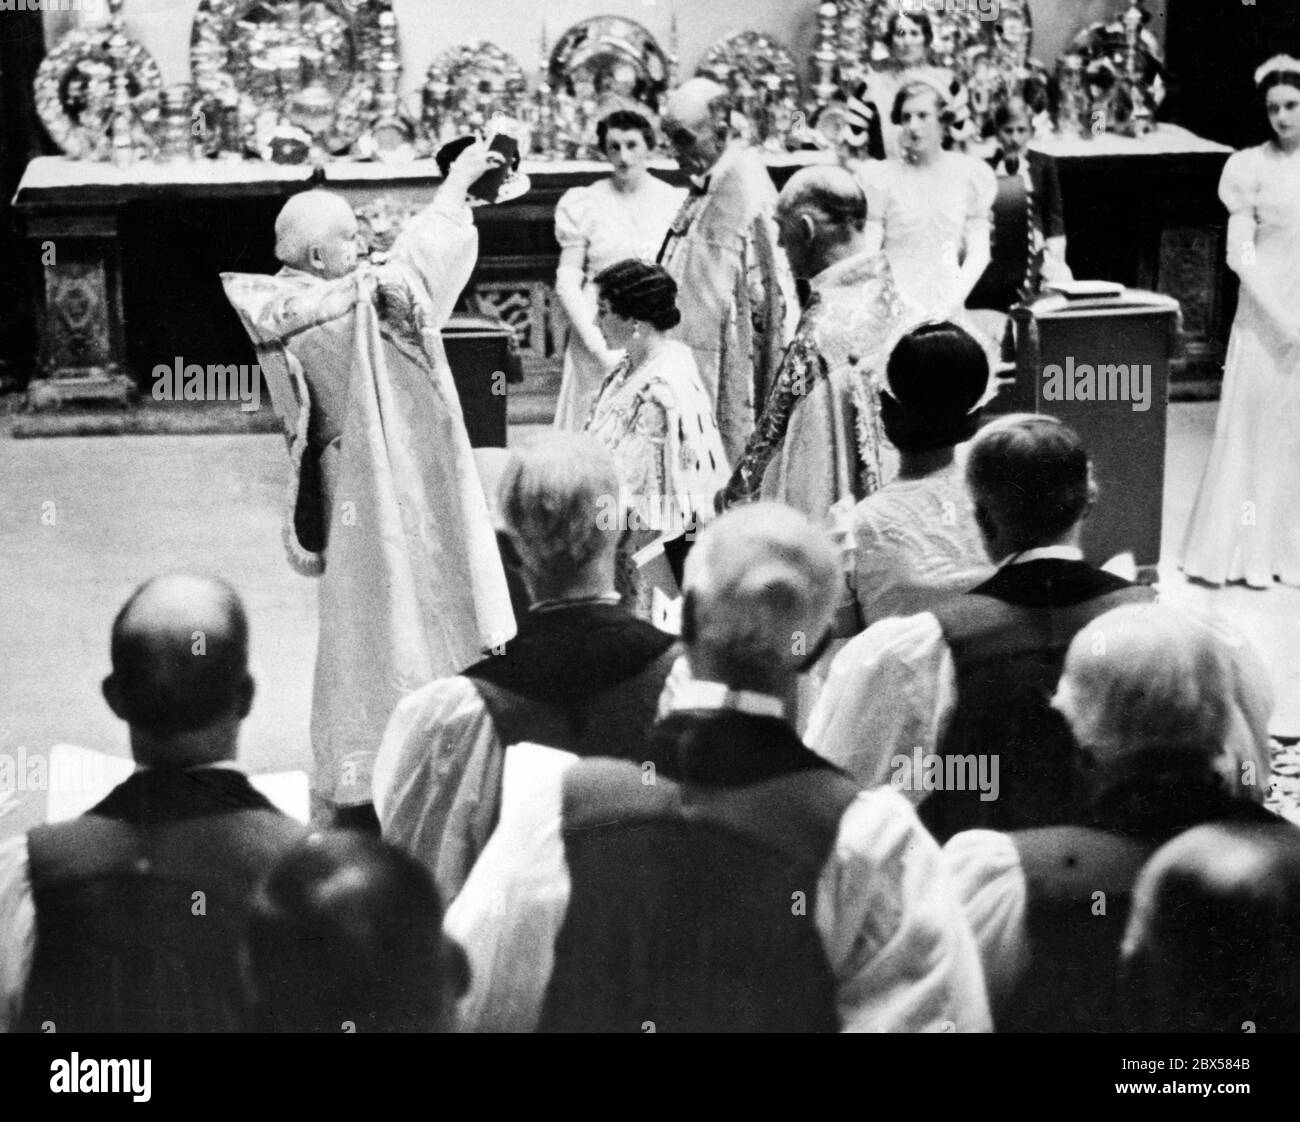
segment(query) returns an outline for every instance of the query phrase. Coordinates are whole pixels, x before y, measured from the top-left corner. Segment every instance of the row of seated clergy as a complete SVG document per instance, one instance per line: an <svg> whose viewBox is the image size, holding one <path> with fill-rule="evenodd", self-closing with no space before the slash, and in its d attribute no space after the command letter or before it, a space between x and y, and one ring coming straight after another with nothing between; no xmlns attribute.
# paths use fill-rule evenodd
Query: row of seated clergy
<svg viewBox="0 0 1300 1122"><path fill-rule="evenodd" d="M528 742L505 749L499 823L447 914L447 930L470 953L473 983L461 1010L462 1028L620 1031L761 1030L986 1030L988 1021L973 943L931 838L895 791L866 792L803 746L788 720L805 656L791 646L790 634L823 634L830 619L837 568L834 552L803 515L775 504L753 504L728 513L703 531L686 561L682 636L690 672L667 691L648 760L586 759Z"/></svg>
<svg viewBox="0 0 1300 1122"><path fill-rule="evenodd" d="M1210 823L1241 824L1300 837L1300 830L1227 784L1219 766L1231 729L1237 672L1229 645L1202 622L1165 606L1129 605L1102 616L1080 631L1071 645L1055 700L1085 758L1078 823L1009 832L970 830L953 836L944 855L979 943L996 1029L1016 1032L1121 1031L1128 1016L1118 973L1120 947L1138 874L1157 848L1192 827ZM1239 947L1239 955L1249 959L1263 948ZM1275 1022L1258 1026L1261 1032L1282 1027ZM1217 1027L1240 1032L1240 1024Z"/></svg>
<svg viewBox="0 0 1300 1122"><path fill-rule="evenodd" d="M1050 417L1013 414L986 425L971 444L966 465L974 508L962 508L956 516L973 520L990 556L1002 563L995 575L969 592L913 616L881 621L850 642L836 657L807 729L809 744L869 788L891 782L921 797L921 817L940 841L968 828L1015 829L1069 820L1073 805L1072 741L1060 718L1047 703L1059 677L1067 646L1081 627L1121 603L1152 600L1152 593L1083 562L1080 546L1083 522L1096 494L1087 454L1073 431ZM944 758L987 757L995 744L996 790L936 790L928 795L911 750L918 745Z"/></svg>
<svg viewBox="0 0 1300 1122"><path fill-rule="evenodd" d="M1122 603L1152 601L1153 592L1083 562L1079 546L1084 520L1096 497L1087 455L1074 432L1048 416L1010 415L987 424L969 445L965 475L972 505L953 508L960 517L972 519L990 557L1001 562L993 576L960 597L937 597L927 612L879 621L848 643L835 658L807 728L808 743L868 787L891 783L908 792L926 823L941 841L969 828L1019 829L1067 821L1074 801L1071 736L1049 703L1070 641L1091 620ZM1270 773L1264 674L1245 644L1239 645L1225 770L1259 802ZM937 790L925 777L926 767L945 768L968 757L984 759L998 792Z"/></svg>
<svg viewBox="0 0 1300 1122"><path fill-rule="evenodd" d="M601 761L533 743L504 743L518 734L494 725L474 679L434 684L426 696L453 690L480 696L468 722L452 710L439 728L414 706L396 713L378 758L376 803L387 837L405 847L415 844L454 896L446 928L469 952L474 982L462 1012L462 1027L512 1029L594 1026L640 1031L648 1019L662 1031L690 1027L916 1029L944 1024L975 1031L989 1026L974 944L939 862L939 851L903 798L891 791L867 793L802 745L787 720L804 656L791 651L790 631L823 632L833 606L834 553L797 512L764 504L733 511L704 531L687 560L683 638L692 674L667 691L660 721L650 720L666 661L643 679L655 685L624 700L644 705L641 730L606 729ZM535 599L532 614L578 611L612 592L609 534L592 534L600 501L616 476L610 455L582 438L556 436L517 450L502 482L500 514ZM627 665L639 631L624 626L622 646L611 637L602 651ZM457 770L456 751L485 760L475 775ZM673 948L671 973L661 972L664 946ZM563 673L553 652L543 664Z"/></svg>

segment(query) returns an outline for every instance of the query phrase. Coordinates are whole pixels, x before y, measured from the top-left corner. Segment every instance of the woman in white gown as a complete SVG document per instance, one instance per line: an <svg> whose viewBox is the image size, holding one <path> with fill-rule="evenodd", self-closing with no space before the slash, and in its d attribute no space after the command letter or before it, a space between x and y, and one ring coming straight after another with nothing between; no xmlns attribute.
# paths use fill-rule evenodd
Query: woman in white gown
<svg viewBox="0 0 1300 1122"><path fill-rule="evenodd" d="M1180 565L1188 576L1215 584L1242 581L1253 587L1270 587L1274 579L1300 587L1300 266L1300 60L1279 56L1262 65L1255 76L1276 139L1232 155L1224 166L1218 193L1229 212L1227 263L1240 278L1240 296L1228 348L1214 440L1183 545Z"/></svg>
<svg viewBox="0 0 1300 1122"><path fill-rule="evenodd" d="M628 510L628 528L620 547L620 590L631 607L645 618L650 618L654 586L673 596L677 591L665 558L637 569L632 560L637 551L657 540L677 537L713 515L713 497L731 475L711 403L689 346L666 336L679 321L676 283L662 267L629 259L599 273L594 281L598 294L597 323L610 347L626 352L602 387L585 429L612 451Z"/></svg>
<svg viewBox="0 0 1300 1122"><path fill-rule="evenodd" d="M997 188L995 173L982 159L944 150L944 97L927 82L914 82L901 87L891 110L891 118L900 128L902 159L866 160L851 167L863 188L868 200L868 240L883 247L905 307L912 318L943 320L956 319L990 260L991 211Z"/></svg>
<svg viewBox="0 0 1300 1122"><path fill-rule="evenodd" d="M606 267L631 257L653 262L687 192L673 187L650 174L647 165L655 140L653 127L643 115L629 110L615 110L598 123L597 134L601 149L613 167L613 174L590 185L569 189L558 201L554 226L561 251L555 290L570 323L555 423L560 430L580 431L585 423L599 388L618 356L609 352L595 325L595 298L590 281Z"/></svg>

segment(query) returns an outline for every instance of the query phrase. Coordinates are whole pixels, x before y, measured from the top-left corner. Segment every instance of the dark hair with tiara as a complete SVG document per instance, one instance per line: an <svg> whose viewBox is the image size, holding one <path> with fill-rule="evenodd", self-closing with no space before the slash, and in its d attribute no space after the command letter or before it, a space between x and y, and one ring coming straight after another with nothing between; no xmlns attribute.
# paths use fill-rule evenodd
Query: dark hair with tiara
<svg viewBox="0 0 1300 1122"><path fill-rule="evenodd" d="M1269 90L1285 84L1300 90L1300 61L1287 55L1275 55L1256 69L1254 77L1257 91L1261 96L1265 96Z"/></svg>
<svg viewBox="0 0 1300 1122"><path fill-rule="evenodd" d="M886 368L886 392L881 395L881 414L888 438L902 452L923 452L954 446L971 438L980 425L980 412L976 407L988 387L990 368L987 352L968 331L948 320L917 325L901 337L890 352Z"/></svg>
<svg viewBox="0 0 1300 1122"><path fill-rule="evenodd" d="M934 34L932 22L927 14L921 11L911 12L899 9L892 14L887 24L886 35L886 40L891 46L899 25L903 19L907 19L921 28L925 45L929 47L933 42Z"/></svg>
<svg viewBox="0 0 1300 1122"><path fill-rule="evenodd" d="M680 322L681 316L676 304L677 284L662 266L649 264L635 259L628 259L610 266L597 274L593 282L613 312L617 315L647 324L660 331L670 330Z"/></svg>
<svg viewBox="0 0 1300 1122"><path fill-rule="evenodd" d="M632 110L618 109L601 118L596 128L599 151L604 153L609 131L640 131L648 149L653 149L656 144L654 128L649 120L641 114Z"/></svg>

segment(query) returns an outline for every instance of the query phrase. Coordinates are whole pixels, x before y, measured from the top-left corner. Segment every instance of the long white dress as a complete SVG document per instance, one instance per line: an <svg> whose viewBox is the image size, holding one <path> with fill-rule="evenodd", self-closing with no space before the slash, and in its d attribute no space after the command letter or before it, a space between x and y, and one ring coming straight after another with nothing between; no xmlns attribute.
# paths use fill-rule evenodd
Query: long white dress
<svg viewBox="0 0 1300 1122"><path fill-rule="evenodd" d="M930 165L916 165L900 160L866 160L851 168L867 196L869 225L882 227L881 242L909 318L943 318L953 315L959 303L961 262L965 248L976 235L987 239L997 187L996 175L984 161L963 154L944 151Z"/></svg>
<svg viewBox="0 0 1300 1122"><path fill-rule="evenodd" d="M566 191L558 202L555 217L556 238L561 248L580 247L583 252L583 294L592 320L596 313L596 295L590 282L602 270L618 262L632 258L653 262L687 193L650 175L638 191L630 195L614 188L609 178ZM554 426L565 431L581 431L602 384L609 371L571 329L563 360L563 373Z"/></svg>
<svg viewBox="0 0 1300 1122"><path fill-rule="evenodd" d="M1300 586L1300 346L1281 337L1270 318L1243 285L1229 343L1214 440L1183 544L1180 565L1188 575L1216 584L1241 580L1258 587L1270 586L1274 579ZM1218 194L1230 213L1229 264L1254 258L1263 290L1297 322L1300 312L1300 153L1287 154L1270 143L1236 153L1225 163Z"/></svg>

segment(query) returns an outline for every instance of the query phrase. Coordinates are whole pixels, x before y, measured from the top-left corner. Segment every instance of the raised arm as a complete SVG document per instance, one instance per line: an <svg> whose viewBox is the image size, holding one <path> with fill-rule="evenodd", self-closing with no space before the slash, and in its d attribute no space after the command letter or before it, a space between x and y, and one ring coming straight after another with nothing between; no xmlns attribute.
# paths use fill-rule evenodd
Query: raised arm
<svg viewBox="0 0 1300 1122"><path fill-rule="evenodd" d="M451 165L432 202L406 224L393 245L391 258L411 269L433 307L435 324L443 325L449 317L475 266L478 249L478 235L467 200L468 190L486 171L501 164L501 154L490 151L485 143L477 142L464 150Z"/></svg>

